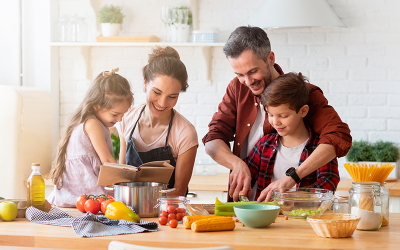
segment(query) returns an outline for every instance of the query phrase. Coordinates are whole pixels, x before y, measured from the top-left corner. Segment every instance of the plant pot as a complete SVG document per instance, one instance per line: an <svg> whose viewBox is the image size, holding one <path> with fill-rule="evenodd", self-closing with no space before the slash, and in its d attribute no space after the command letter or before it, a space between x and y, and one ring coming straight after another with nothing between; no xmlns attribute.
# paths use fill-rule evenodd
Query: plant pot
<svg viewBox="0 0 400 250"><path fill-rule="evenodd" d="M117 23L101 23L101 27L102 35L103 37L118 36L119 36L119 32L121 29L121 24Z"/></svg>

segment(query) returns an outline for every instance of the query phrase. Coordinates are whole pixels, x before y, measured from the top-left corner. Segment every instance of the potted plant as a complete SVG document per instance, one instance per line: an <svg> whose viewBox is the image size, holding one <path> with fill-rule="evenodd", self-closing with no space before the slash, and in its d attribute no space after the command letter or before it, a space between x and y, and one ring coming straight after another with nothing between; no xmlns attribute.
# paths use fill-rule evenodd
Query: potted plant
<svg viewBox="0 0 400 250"><path fill-rule="evenodd" d="M118 36L122 26L123 18L126 16L121 12L121 7L110 5L104 5L100 10L99 12L98 12L101 25L101 30L104 37L114 36Z"/></svg>
<svg viewBox="0 0 400 250"><path fill-rule="evenodd" d="M371 164L384 163L384 164L389 163L392 165L395 165L395 167L388 177L397 178L397 162L399 159L399 149L394 143L390 142L385 142L381 140L374 143L370 143L362 140L360 141L353 141L352 146L346 156L346 160L350 162Z"/></svg>
<svg viewBox="0 0 400 250"><path fill-rule="evenodd" d="M180 6L182 7L174 8L172 11L172 24L171 29L172 39L170 39L174 42L188 42L189 33L190 25L192 22L192 13L188 7L186 6Z"/></svg>

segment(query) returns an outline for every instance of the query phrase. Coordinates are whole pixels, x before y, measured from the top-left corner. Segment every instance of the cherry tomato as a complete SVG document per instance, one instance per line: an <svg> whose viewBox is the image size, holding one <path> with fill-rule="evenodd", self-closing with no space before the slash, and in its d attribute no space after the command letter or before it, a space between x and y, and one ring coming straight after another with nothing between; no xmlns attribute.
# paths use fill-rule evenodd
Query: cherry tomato
<svg viewBox="0 0 400 250"><path fill-rule="evenodd" d="M159 224L162 225L166 225L168 221L169 220L165 217L159 217Z"/></svg>
<svg viewBox="0 0 400 250"><path fill-rule="evenodd" d="M176 219L177 221L181 221L184 216L185 215L181 213L177 213L176 215Z"/></svg>
<svg viewBox="0 0 400 250"><path fill-rule="evenodd" d="M168 213L166 211L162 211L159 216L162 217L168 218Z"/></svg>
<svg viewBox="0 0 400 250"><path fill-rule="evenodd" d="M173 219L174 220L170 220L169 222L169 226L172 228L176 228L178 226L178 222L177 221Z"/></svg>
<svg viewBox="0 0 400 250"><path fill-rule="evenodd" d="M170 220L174 220L176 216L174 216L176 215L172 213L168 215L168 219Z"/></svg>
<svg viewBox="0 0 400 250"><path fill-rule="evenodd" d="M104 197L98 197L97 200L101 203L106 200Z"/></svg>
<svg viewBox="0 0 400 250"><path fill-rule="evenodd" d="M101 207L101 205L99 201L98 200L88 199L85 203L84 208L85 206L85 211L87 212L91 212L92 214L96 214L100 211Z"/></svg>
<svg viewBox="0 0 400 250"><path fill-rule="evenodd" d="M76 206L78 210L84 213L86 213L84 205L88 198L89 197L85 194L86 195L82 195L77 198Z"/></svg>
<svg viewBox="0 0 400 250"><path fill-rule="evenodd" d="M185 209L183 208L176 208L176 213L185 213Z"/></svg>
<svg viewBox="0 0 400 250"><path fill-rule="evenodd" d="M101 202L101 210L104 215L106 212L106 210L109 203L110 205L110 203L115 201L113 199L109 199L107 200L103 200L105 201Z"/></svg>
<svg viewBox="0 0 400 250"><path fill-rule="evenodd" d="M173 214L175 214L176 210L174 206L173 205L169 205L167 209L168 213Z"/></svg>
<svg viewBox="0 0 400 250"><path fill-rule="evenodd" d="M114 198L110 195L105 195L107 199L111 199L114 200Z"/></svg>

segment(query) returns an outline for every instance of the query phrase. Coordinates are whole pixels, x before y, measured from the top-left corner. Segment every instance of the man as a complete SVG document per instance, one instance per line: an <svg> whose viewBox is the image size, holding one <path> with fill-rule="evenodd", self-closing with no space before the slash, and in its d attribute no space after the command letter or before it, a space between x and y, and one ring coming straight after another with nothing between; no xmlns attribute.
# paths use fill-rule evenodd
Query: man
<svg viewBox="0 0 400 250"><path fill-rule="evenodd" d="M251 197L252 192L250 171L243 159L249 155L257 141L266 134L275 131L266 118L265 112L260 102L260 98L267 86L283 72L279 65L275 64L275 56L271 49L268 37L264 30L257 27L250 27L242 26L232 32L223 50L236 75L234 79L229 83L225 95L209 125L209 131L203 139L207 153L218 163L230 169L229 184L229 196L236 202L239 195ZM305 123L313 129L320 137L319 144L312 154L294 171L289 171L286 176L269 184L265 191L267 193L266 200L270 200L272 188L291 188L296 184L296 180L301 179L328 163L335 157L341 157L346 155L351 146L351 139L349 127L342 121L334 109L329 105L321 90L316 86L310 84L309 107L309 112L304 119ZM230 141L234 141L233 152L229 148Z"/></svg>

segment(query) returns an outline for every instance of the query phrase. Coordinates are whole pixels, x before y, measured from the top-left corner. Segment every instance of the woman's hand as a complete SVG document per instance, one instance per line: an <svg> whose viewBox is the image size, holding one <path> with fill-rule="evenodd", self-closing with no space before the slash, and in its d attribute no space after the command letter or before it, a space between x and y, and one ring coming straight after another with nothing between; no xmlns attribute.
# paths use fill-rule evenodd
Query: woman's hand
<svg viewBox="0 0 400 250"><path fill-rule="evenodd" d="M178 156L176 163L175 172L175 183L174 187L178 189L177 191L170 192L169 191L168 196L184 196L186 193L186 191L192 175L195 159L197 152L197 145L188 150L182 154Z"/></svg>

